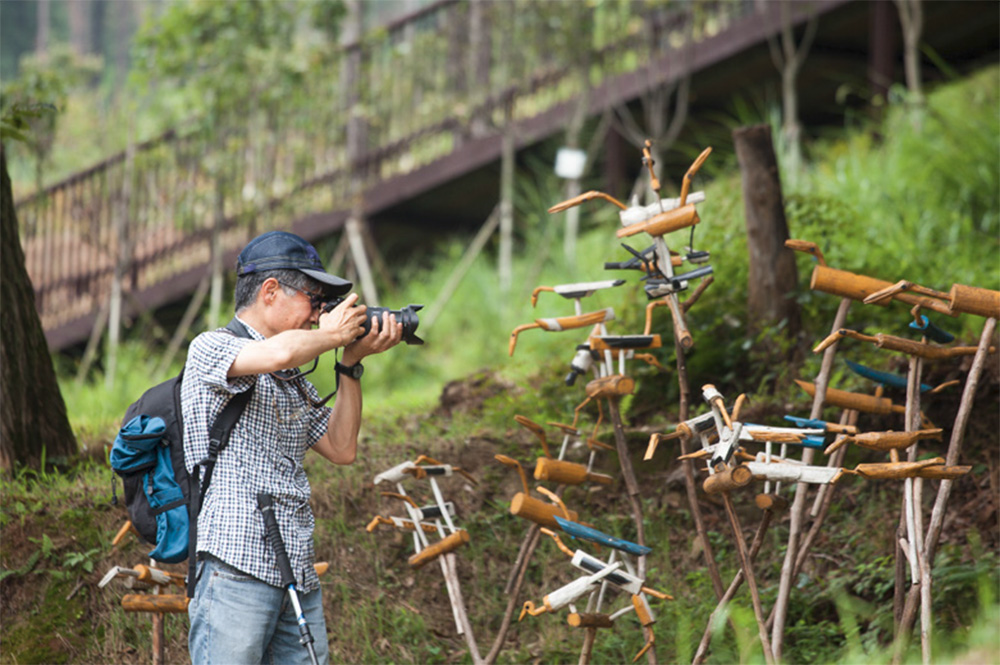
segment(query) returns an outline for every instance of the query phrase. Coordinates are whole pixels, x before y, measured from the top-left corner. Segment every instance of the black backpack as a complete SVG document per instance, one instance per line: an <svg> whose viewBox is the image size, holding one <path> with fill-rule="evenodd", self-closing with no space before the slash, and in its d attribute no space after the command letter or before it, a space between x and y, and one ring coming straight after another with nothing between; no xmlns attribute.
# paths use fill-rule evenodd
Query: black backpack
<svg viewBox="0 0 1000 665"><path fill-rule="evenodd" d="M149 389L127 409L121 429L112 447L111 466L123 480L126 507L133 525L142 538L156 547L149 554L151 558L169 564L189 560L188 596L193 594L197 522L201 501L210 484L216 460L228 444L230 434L252 397L254 386L230 398L211 426L208 456L195 466L194 476L190 478L185 466L181 401L182 370L180 374ZM249 338L249 334L240 322L234 319L223 329L239 337Z"/></svg>

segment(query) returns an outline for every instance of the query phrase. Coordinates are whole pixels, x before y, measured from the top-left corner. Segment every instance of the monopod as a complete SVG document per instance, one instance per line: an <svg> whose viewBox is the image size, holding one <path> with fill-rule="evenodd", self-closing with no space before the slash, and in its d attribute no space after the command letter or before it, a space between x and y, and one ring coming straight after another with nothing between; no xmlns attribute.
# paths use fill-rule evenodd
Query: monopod
<svg viewBox="0 0 1000 665"><path fill-rule="evenodd" d="M312 665L319 665L313 646L314 641L300 605L295 583L295 579L274 513L272 496L265 493L259 493L256 499L264 520L266 540L270 543L275 555L281 576L281 585L287 589L296 615L300 634L300 643L306 647L309 653Z"/></svg>

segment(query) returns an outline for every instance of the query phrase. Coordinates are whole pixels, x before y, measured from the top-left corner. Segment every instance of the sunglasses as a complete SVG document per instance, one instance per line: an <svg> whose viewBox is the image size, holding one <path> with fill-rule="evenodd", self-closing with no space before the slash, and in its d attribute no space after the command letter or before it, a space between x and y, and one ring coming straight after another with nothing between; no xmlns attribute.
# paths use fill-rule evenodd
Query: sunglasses
<svg viewBox="0 0 1000 665"><path fill-rule="evenodd" d="M286 288L291 289L303 294L309 299L312 309L315 310L320 309L326 300L325 294L321 292L319 293L313 292L277 280L279 284Z"/></svg>

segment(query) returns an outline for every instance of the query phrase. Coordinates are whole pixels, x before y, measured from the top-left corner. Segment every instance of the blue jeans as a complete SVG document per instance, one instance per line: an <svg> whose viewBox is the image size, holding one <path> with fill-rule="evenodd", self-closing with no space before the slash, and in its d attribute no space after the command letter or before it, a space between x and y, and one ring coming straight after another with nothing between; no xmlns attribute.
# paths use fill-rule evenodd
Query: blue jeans
<svg viewBox="0 0 1000 665"><path fill-rule="evenodd" d="M267 584L245 574L213 557L207 557L198 563L199 577L194 596L188 607L190 621L189 648L192 665L281 664L310 663L308 651L299 641L300 637L296 615L287 591ZM328 642L322 603L322 593L320 589L306 594L299 594L299 600L311 633L315 640L313 644L320 665L329 663Z"/></svg>

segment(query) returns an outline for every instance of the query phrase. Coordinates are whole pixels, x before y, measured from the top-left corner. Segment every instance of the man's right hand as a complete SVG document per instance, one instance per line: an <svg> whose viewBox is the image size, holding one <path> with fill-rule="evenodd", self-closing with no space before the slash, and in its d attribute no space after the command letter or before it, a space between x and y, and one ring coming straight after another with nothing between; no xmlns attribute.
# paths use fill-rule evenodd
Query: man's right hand
<svg viewBox="0 0 1000 665"><path fill-rule="evenodd" d="M334 348L344 347L353 342L363 333L363 326L365 322L367 306L363 305L357 305L358 297L357 293L351 293L339 304L330 311L319 315L318 326L320 330L329 333L334 343Z"/></svg>

